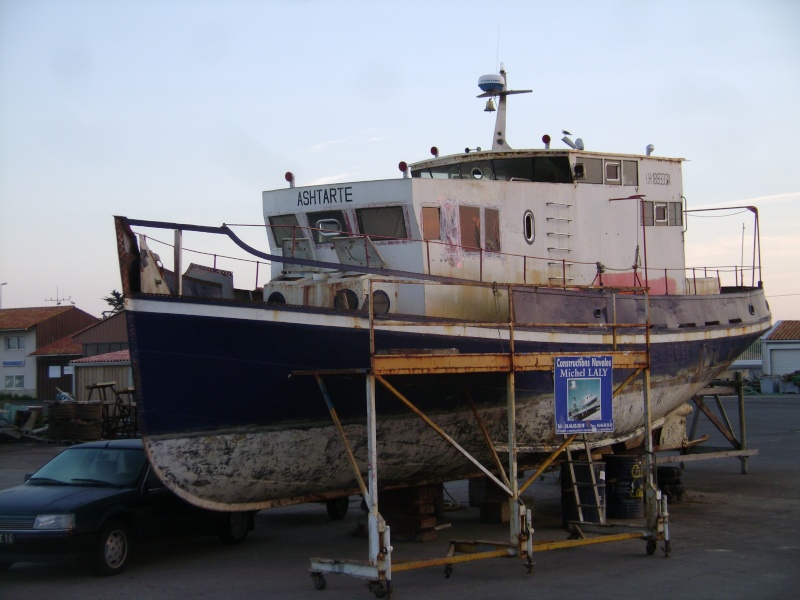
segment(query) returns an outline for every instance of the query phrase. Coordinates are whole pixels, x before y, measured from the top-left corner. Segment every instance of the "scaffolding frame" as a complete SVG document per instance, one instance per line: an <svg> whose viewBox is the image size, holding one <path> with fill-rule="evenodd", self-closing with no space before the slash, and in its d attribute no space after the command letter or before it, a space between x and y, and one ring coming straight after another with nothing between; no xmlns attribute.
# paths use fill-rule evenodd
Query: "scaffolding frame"
<svg viewBox="0 0 800 600"><path fill-rule="evenodd" d="M566 435L562 444L543 461L521 485L518 481L515 372L553 370L556 357L597 355L591 352L521 353L515 351L512 292L508 285L509 313L509 351L500 353L377 354L375 350L375 316L371 302L369 308L370 352L370 369L296 371L292 376L314 376L342 442L368 511L368 561L311 557L309 571L315 586L319 590L326 588L325 574L341 574L367 579L367 588L379 598L392 597L392 573L444 565L446 578L450 576L455 564L500 557L521 559L528 573L532 572L534 552L634 539L647 540L646 554L654 555L658 541L665 541L664 556L670 553L669 518L666 496L662 496L655 483L655 457L652 440L652 416L650 402L650 319L648 290L636 289L645 296L646 318L644 350L617 350L616 323L612 326L614 350L601 353L612 358L612 369L634 370L613 392L614 398L638 377L642 377L646 458L646 523L645 527L606 523L586 523L579 508L579 521L570 521L572 534L568 540L535 542L531 512L521 499L522 493L565 451L570 461L569 449L578 434ZM452 540L445 557L399 562L392 562L391 530L378 510L377 420L375 394L378 382L470 462L507 495L510 509L508 542ZM441 428L434 421L387 381L386 376L413 374L462 374L480 372L501 372L506 374L506 409L508 440L508 461L506 470L469 394L468 401L491 454L497 476ZM363 477L361 471L323 380L325 375L362 375L366 380L367 482ZM596 537L588 537L586 533L602 534ZM587 452L591 454L588 442L584 439ZM368 297L372 297L371 279Z"/></svg>

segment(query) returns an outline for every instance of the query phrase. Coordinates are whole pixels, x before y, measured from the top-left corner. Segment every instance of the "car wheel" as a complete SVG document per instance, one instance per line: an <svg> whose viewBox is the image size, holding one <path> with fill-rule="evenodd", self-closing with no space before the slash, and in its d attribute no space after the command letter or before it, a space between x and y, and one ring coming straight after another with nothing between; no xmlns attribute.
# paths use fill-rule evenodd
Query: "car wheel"
<svg viewBox="0 0 800 600"><path fill-rule="evenodd" d="M114 575L123 571L127 565L131 550L131 536L129 527L120 521L111 521L105 525L94 547L92 558L93 566L96 572L101 575Z"/></svg>
<svg viewBox="0 0 800 600"><path fill-rule="evenodd" d="M220 536L223 542L230 544L238 544L244 542L248 535L250 528L250 515L246 512L233 512L226 515L223 531Z"/></svg>
<svg viewBox="0 0 800 600"><path fill-rule="evenodd" d="M326 509L329 516L332 520L342 520L346 515L349 508L349 497L341 497L337 498L326 500Z"/></svg>

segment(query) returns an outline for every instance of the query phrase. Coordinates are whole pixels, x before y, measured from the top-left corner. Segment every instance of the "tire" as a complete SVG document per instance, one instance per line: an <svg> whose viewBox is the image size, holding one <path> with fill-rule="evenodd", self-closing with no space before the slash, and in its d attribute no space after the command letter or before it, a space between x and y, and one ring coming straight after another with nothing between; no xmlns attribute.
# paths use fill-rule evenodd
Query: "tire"
<svg viewBox="0 0 800 600"><path fill-rule="evenodd" d="M251 518L249 513L245 512L231 512L226 515L224 526L220 538L224 543L231 544L241 544L247 539L250 528Z"/></svg>
<svg viewBox="0 0 800 600"><path fill-rule="evenodd" d="M664 492L672 496L680 496L686 492L685 484L679 482L674 484L664 486L663 489Z"/></svg>
<svg viewBox="0 0 800 600"><path fill-rule="evenodd" d="M673 478L676 479L680 478L681 474L681 468L674 466L662 466L657 468L657 476L660 482L662 478L667 479Z"/></svg>
<svg viewBox="0 0 800 600"><path fill-rule="evenodd" d="M325 577L320 573L313 573L312 578L315 588L320 591L325 589L327 584Z"/></svg>
<svg viewBox="0 0 800 600"><path fill-rule="evenodd" d="M119 574L126 568L131 552L131 533L129 527L121 521L110 521L103 528L95 544L91 557L92 566L97 574L106 576Z"/></svg>
<svg viewBox="0 0 800 600"><path fill-rule="evenodd" d="M326 509L329 516L332 520L342 520L346 515L349 508L349 497L341 497L337 498L326 500Z"/></svg>

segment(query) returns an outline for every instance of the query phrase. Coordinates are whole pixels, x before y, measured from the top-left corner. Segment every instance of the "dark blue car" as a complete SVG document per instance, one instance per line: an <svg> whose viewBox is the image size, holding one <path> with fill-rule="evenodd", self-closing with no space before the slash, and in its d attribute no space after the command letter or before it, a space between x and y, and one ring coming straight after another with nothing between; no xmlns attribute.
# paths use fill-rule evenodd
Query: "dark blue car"
<svg viewBox="0 0 800 600"><path fill-rule="evenodd" d="M228 543L242 543L253 528L253 513L209 511L190 505L165 488L153 472L147 460L141 440L115 440L86 443L65 449L30 477L23 485L0 491L0 571L15 562L41 562L81 557L88 558L97 573L107 575L119 573L126 567L134 545L141 541L182 534L215 534Z"/></svg>

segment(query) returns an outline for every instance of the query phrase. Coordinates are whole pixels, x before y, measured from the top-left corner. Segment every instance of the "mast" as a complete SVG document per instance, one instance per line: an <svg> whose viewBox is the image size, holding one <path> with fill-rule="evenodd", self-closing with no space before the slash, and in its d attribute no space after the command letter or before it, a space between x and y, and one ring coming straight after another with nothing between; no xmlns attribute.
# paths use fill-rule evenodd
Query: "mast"
<svg viewBox="0 0 800 600"><path fill-rule="evenodd" d="M514 94L529 93L533 90L509 90L507 83L507 74L501 62L499 75L486 75L479 78L479 87L485 92L476 97L481 98L488 97L485 110L487 112L497 111L495 126L493 137L492 151L501 151L511 149L506 140L506 121L507 95ZM495 109L492 99L498 97L498 108Z"/></svg>

